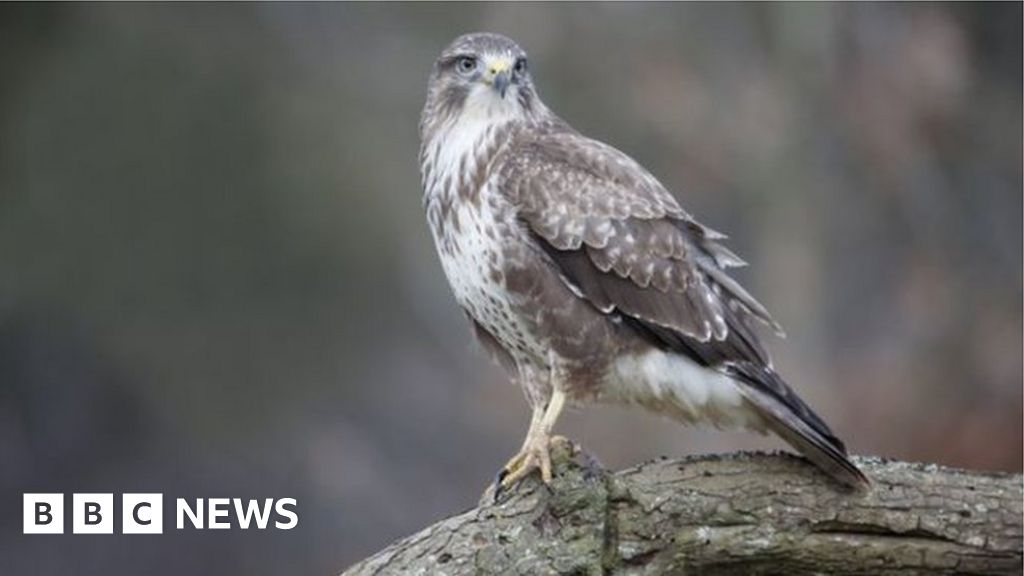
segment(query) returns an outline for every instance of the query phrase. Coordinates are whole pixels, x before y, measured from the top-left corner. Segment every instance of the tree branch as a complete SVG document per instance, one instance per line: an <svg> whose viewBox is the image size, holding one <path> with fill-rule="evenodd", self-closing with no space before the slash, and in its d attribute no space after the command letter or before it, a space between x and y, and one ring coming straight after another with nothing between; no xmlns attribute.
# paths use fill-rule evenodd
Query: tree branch
<svg viewBox="0 0 1024 576"><path fill-rule="evenodd" d="M348 569L343 575L399 574L672 574L1022 574L1022 477L1016 474L982 473L918 464L857 457L856 461L874 482L868 492L843 492L803 460L784 454L741 454L658 461L616 473L581 465L565 452L556 455L558 473L550 489L529 477L496 505L486 495L478 508L442 521L392 545Z"/></svg>

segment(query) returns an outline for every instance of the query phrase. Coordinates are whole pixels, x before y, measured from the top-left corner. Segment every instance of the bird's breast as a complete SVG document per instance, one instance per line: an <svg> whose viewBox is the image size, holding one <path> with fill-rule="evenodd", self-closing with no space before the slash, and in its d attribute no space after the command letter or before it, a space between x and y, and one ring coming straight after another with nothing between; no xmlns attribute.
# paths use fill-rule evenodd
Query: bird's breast
<svg viewBox="0 0 1024 576"><path fill-rule="evenodd" d="M434 235L443 269L458 303L507 350L515 356L523 358L544 358L545 349L529 319L522 315L518 306L521 296L510 290L507 275L510 263L524 248L513 210L496 195L489 184L481 189L478 203L457 198L446 213L444 225L434 231Z"/></svg>
<svg viewBox="0 0 1024 576"><path fill-rule="evenodd" d="M510 293L505 275L508 262L522 247L523 239L514 208L499 191L494 160L510 138L511 125L472 119L444 126L424 142L421 154L423 183L427 216L444 271L458 303L509 351L531 349L525 353L541 353L542 349L530 335L523 318L514 311L514 295Z"/></svg>

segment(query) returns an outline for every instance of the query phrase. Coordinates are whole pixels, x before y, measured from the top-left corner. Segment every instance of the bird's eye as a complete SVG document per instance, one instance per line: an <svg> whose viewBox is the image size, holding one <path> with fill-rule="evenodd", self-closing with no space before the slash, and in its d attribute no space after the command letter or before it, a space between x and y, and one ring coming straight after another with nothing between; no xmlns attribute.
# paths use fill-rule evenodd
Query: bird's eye
<svg viewBox="0 0 1024 576"><path fill-rule="evenodd" d="M514 66L514 71L517 75L521 75L525 73L527 69L527 62L525 58L519 58L516 62Z"/></svg>
<svg viewBox="0 0 1024 576"><path fill-rule="evenodd" d="M455 65L457 71L462 74L468 74L474 72L477 66L477 59L471 56L461 56L456 60Z"/></svg>

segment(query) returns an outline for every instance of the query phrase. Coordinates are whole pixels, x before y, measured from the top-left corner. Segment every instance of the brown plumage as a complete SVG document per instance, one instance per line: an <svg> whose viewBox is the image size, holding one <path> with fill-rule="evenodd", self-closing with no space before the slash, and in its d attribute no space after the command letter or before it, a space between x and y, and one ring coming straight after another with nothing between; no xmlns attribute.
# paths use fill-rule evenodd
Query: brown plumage
<svg viewBox="0 0 1024 576"><path fill-rule="evenodd" d="M786 384L774 370L755 328L758 323L782 332L764 307L725 273L727 268L745 264L719 242L725 237L693 220L654 176L622 152L579 134L540 102L527 69L525 53L511 40L494 34L470 34L457 39L439 56L431 75L421 123L421 167L426 211L445 273L479 340L523 387L535 414L523 449L507 466L506 486L537 467L546 480L551 474L547 453L552 427L564 402L604 401L634 403L684 422L775 432L840 482L854 486L868 483L829 428Z"/></svg>

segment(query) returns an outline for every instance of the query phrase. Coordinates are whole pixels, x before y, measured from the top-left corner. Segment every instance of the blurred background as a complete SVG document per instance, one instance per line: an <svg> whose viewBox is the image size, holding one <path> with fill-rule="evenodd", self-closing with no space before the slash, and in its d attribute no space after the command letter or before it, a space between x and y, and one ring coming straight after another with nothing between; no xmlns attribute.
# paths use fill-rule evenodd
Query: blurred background
<svg viewBox="0 0 1024 576"><path fill-rule="evenodd" d="M786 328L789 338L770 342L780 370L856 452L988 470L1022 470L1022 8L1021 4L755 4L564 5L462 4L3 5L0 9L0 493L0 574L331 573L434 521L473 506L501 464L519 447L529 419L521 392L475 348L442 274L420 205L417 123L431 61L454 36L474 29L506 33L525 46L544 102L585 133L611 143L641 161L705 224L731 234L730 246L753 264L737 274ZM177 497L297 497L300 523L293 531L175 531L171 507L164 536L22 536L21 492L164 492L166 507ZM616 469L662 455L783 447L776 439L692 430L625 408L594 408L566 416L560 429Z"/></svg>

